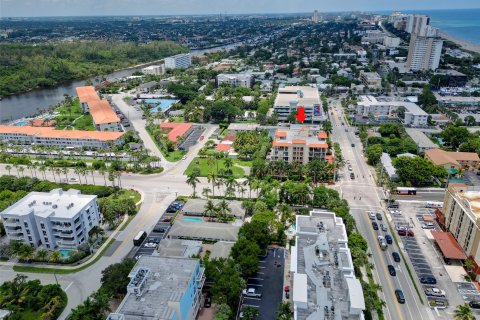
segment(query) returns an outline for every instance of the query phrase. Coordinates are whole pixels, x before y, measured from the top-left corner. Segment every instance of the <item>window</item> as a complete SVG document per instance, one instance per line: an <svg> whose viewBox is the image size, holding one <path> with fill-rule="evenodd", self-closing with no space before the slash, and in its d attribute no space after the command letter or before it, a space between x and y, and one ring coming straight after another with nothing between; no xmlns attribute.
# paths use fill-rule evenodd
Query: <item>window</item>
<svg viewBox="0 0 480 320"><path fill-rule="evenodd" d="M49 241L48 237L44 237L45 242L48 243Z"/></svg>
<svg viewBox="0 0 480 320"><path fill-rule="evenodd" d="M47 236L47 234L45 230L42 231L44 236Z"/></svg>
<svg viewBox="0 0 480 320"><path fill-rule="evenodd" d="M31 236L28 236L28 239L31 243L33 241Z"/></svg>
<svg viewBox="0 0 480 320"><path fill-rule="evenodd" d="M42 229L45 229L45 225L42 223L40 224Z"/></svg>
<svg viewBox="0 0 480 320"><path fill-rule="evenodd" d="M28 229L26 229L26 233L29 234L30 234L30 230Z"/></svg>

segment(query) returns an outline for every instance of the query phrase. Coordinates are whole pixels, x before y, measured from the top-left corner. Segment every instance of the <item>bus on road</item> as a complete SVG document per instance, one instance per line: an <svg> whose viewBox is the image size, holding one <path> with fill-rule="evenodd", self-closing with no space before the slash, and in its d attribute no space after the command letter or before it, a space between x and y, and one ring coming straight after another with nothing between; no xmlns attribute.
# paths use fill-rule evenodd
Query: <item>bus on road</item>
<svg viewBox="0 0 480 320"><path fill-rule="evenodd" d="M146 237L147 235L148 234L144 231L140 231L135 237L133 240L134 247L135 246L140 246Z"/></svg>
<svg viewBox="0 0 480 320"><path fill-rule="evenodd" d="M416 195L417 191L417 189L412 187L397 187L396 190L397 191L396 193L400 195Z"/></svg>

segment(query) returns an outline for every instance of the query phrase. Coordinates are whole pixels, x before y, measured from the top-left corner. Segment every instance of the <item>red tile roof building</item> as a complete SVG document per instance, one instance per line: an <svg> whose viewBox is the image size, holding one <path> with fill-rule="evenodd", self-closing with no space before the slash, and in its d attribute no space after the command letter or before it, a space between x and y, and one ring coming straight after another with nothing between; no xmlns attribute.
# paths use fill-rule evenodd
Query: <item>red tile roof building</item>
<svg viewBox="0 0 480 320"><path fill-rule="evenodd" d="M289 162L297 161L306 164L311 160L315 158L319 159L323 161L333 162L333 156L327 156L328 147L327 140L327 134L324 132L319 130L317 126L300 126L292 125L290 129L278 129L276 130L270 155L270 160L275 161L281 160L291 163Z"/></svg>
<svg viewBox="0 0 480 320"><path fill-rule="evenodd" d="M101 131L122 131L120 120L116 114L107 100L102 100L97 94L93 86L87 86L83 87L76 87L77 94L79 98L81 106L84 112L88 112L91 114L96 130Z"/></svg>
<svg viewBox="0 0 480 320"><path fill-rule="evenodd" d="M192 124L190 123L175 123L171 122L173 123L161 123L159 127L163 130L168 131L168 132L167 136L169 140L176 143L180 137L185 137L191 132L192 128Z"/></svg>

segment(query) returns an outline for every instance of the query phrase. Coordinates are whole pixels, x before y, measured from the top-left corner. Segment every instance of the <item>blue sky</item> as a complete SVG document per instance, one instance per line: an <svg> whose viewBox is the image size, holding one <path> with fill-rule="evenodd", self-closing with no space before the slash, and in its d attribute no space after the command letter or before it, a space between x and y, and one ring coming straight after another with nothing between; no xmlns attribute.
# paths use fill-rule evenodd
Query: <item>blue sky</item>
<svg viewBox="0 0 480 320"><path fill-rule="evenodd" d="M191 14L214 14L225 13L229 14L242 13L274 13L307 12L317 9L321 12L334 11L359 10L363 11L384 10L431 9L480 8L480 1L476 0L359 0L0 0L0 17L19 16L79 16L102 15L136 15Z"/></svg>

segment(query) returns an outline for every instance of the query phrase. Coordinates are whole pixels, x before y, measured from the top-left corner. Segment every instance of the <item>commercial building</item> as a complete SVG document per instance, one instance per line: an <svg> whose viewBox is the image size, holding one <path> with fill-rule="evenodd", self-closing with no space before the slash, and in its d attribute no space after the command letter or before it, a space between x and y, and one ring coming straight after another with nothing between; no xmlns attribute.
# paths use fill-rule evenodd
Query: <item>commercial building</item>
<svg viewBox="0 0 480 320"><path fill-rule="evenodd" d="M142 72L147 75L161 75L165 74L165 65L163 64L159 64L161 65L154 65L148 66L142 69Z"/></svg>
<svg viewBox="0 0 480 320"><path fill-rule="evenodd" d="M365 305L363 292L360 281L356 278L350 250L348 246L348 239L343 219L328 211L314 209L309 216L296 215L296 237L295 246L291 246L291 264L292 294L294 318L298 320L315 319L363 319L363 312Z"/></svg>
<svg viewBox="0 0 480 320"><path fill-rule="evenodd" d="M205 208L208 202L207 200L203 199L188 199L184 205L181 210L184 215L195 216L209 216L205 212ZM242 206L242 202L235 200L226 201L230 210L228 213L229 216L234 218L243 219L245 215L245 211ZM218 199L213 199L211 200L214 205L217 205L222 201Z"/></svg>
<svg viewBox="0 0 480 320"><path fill-rule="evenodd" d="M202 289L205 281L204 269L199 259L195 259L179 257L168 257L148 256L142 255L129 275L130 281L127 287L127 293L116 312L109 315L107 320L143 320L147 319L166 320L190 320L196 318L200 306Z"/></svg>
<svg viewBox="0 0 480 320"><path fill-rule="evenodd" d="M165 67L166 69L187 68L191 66L191 54L189 53L185 53L183 54L179 54L169 57L165 58Z"/></svg>
<svg viewBox="0 0 480 320"><path fill-rule="evenodd" d="M321 129L317 126L309 126L293 125L288 129L277 129L273 141L272 148L270 154L270 160L275 161L284 161L290 163L295 161L306 164L313 159L318 159L322 161L328 161L333 162L333 156L327 156L328 149L329 147L327 143L327 133L319 130Z"/></svg>
<svg viewBox="0 0 480 320"><path fill-rule="evenodd" d="M383 32L379 30L367 30L365 36L362 37L361 42L366 42L374 44L383 44L386 33Z"/></svg>
<svg viewBox="0 0 480 320"><path fill-rule="evenodd" d="M430 140L426 135L426 134L419 129L411 128L406 128L406 132L410 137L415 142L417 146L417 150L420 152L424 152L428 150L438 148L438 145L437 145Z"/></svg>
<svg viewBox="0 0 480 320"><path fill-rule="evenodd" d="M177 142L179 138L186 137L192 131L193 127L191 123L175 123L171 122L173 123L162 123L160 124L160 128L168 132L167 134L167 138L171 141L173 142Z"/></svg>
<svg viewBox="0 0 480 320"><path fill-rule="evenodd" d="M241 225L241 224L210 222L200 218L191 218L187 220L183 219L177 219L167 234L168 239L182 239L204 241L217 241L236 242L238 239L238 235Z"/></svg>
<svg viewBox="0 0 480 320"><path fill-rule="evenodd" d="M250 74L219 74L216 78L216 82L217 86L221 86L222 84L226 84L230 85L234 87L244 87L248 88L252 87L252 86L254 82L254 77Z"/></svg>
<svg viewBox="0 0 480 320"><path fill-rule="evenodd" d="M111 145L119 145L123 144L123 138L124 132L108 132L92 131L70 130L56 130L50 127L11 126L0 126L0 141L7 143L26 145L32 145L37 144L47 146L79 148L109 149Z"/></svg>
<svg viewBox="0 0 480 320"><path fill-rule="evenodd" d="M480 187L467 186L463 184L450 184L445 194L443 206L440 217L440 221L447 231L453 236L454 240L452 245L458 244L463 252L475 262L477 271L480 264Z"/></svg>
<svg viewBox="0 0 480 320"><path fill-rule="evenodd" d="M480 105L480 97L468 96L469 97L457 96L445 95L441 95L437 93L434 93L436 99L437 99L439 106L446 106L453 109L472 110L478 110L478 105Z"/></svg>
<svg viewBox="0 0 480 320"><path fill-rule="evenodd" d="M326 117L323 110L318 90L316 87L304 86L287 86L279 89L275 101L274 106L274 110L277 114L280 121L286 121L291 113L296 111L300 108L304 108L306 117L305 122L317 123L325 121Z"/></svg>
<svg viewBox="0 0 480 320"><path fill-rule="evenodd" d="M395 167L393 165L392 160L389 154L387 153L382 153L380 160L385 173L387 174L388 178L392 181L398 181L399 179L398 175L397 175Z"/></svg>
<svg viewBox="0 0 480 320"><path fill-rule="evenodd" d="M55 189L49 192L31 192L23 198L0 213L8 240L23 242L35 247L41 246L47 249L63 248L74 249L88 240L89 236L89 231L100 223L100 215L96 195L82 195L79 190L71 189L67 191L60 189Z"/></svg>
<svg viewBox="0 0 480 320"><path fill-rule="evenodd" d="M360 73L359 77L361 82L365 85L374 88L381 88L382 86L382 79L380 75L376 72L366 72L362 70Z"/></svg>
<svg viewBox="0 0 480 320"><path fill-rule="evenodd" d="M432 149L425 152L425 158L431 161L435 164L445 167L445 169L449 170L458 171L462 169L465 170L476 170L480 168L480 158L476 152L450 152L442 150L437 148L438 149Z"/></svg>
<svg viewBox="0 0 480 320"><path fill-rule="evenodd" d="M86 86L82 87L77 87L76 91L79 98L80 104L84 112L87 112L91 114L96 131L122 131L120 120L116 114L107 100L102 100L97 94L93 86Z"/></svg>
<svg viewBox="0 0 480 320"><path fill-rule="evenodd" d="M387 36L385 36L383 40L383 45L388 48L395 48L399 46L400 45L401 39L397 37Z"/></svg>
<svg viewBox="0 0 480 320"><path fill-rule="evenodd" d="M368 117L372 115L376 118L384 116L392 117L397 109L402 108L404 109L404 116L402 120L405 125L418 126L423 126L427 125L428 114L417 105L415 103L404 101L392 101L387 97L381 97L377 98L370 95L362 96L360 95L356 110L357 114L363 117Z"/></svg>

